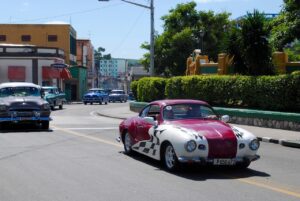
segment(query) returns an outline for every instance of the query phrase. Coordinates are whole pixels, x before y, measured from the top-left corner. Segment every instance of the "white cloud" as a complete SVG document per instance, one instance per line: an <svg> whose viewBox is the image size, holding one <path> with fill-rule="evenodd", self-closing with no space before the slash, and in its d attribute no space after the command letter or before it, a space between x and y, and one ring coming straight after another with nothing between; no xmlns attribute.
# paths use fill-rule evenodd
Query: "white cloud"
<svg viewBox="0 0 300 201"><path fill-rule="evenodd" d="M44 23L46 24L69 24L69 23L62 21L50 21L48 22Z"/></svg>

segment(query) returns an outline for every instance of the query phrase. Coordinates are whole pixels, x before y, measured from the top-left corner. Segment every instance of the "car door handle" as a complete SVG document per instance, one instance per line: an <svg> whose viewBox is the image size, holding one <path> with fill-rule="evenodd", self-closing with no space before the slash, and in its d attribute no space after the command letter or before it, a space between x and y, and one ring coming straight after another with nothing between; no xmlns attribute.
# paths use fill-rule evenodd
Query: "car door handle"
<svg viewBox="0 0 300 201"><path fill-rule="evenodd" d="M144 128L144 126L142 125L137 125L137 128Z"/></svg>

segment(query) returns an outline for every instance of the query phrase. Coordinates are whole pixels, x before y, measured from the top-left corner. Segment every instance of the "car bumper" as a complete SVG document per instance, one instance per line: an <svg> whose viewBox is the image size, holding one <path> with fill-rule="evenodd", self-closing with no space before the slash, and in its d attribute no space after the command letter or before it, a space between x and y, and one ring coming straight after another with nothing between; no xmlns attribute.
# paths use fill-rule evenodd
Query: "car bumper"
<svg viewBox="0 0 300 201"><path fill-rule="evenodd" d="M50 117L1 117L0 120L0 122L16 122L31 121L50 121L53 119Z"/></svg>
<svg viewBox="0 0 300 201"><path fill-rule="evenodd" d="M178 161L182 163L191 163L208 164L214 164L215 159L208 158L194 157L178 157ZM252 162L253 161L257 160L261 157L258 155L254 155L252 156L247 156L243 157L233 158L230 159L231 163L225 165L233 165L241 163L248 161Z"/></svg>

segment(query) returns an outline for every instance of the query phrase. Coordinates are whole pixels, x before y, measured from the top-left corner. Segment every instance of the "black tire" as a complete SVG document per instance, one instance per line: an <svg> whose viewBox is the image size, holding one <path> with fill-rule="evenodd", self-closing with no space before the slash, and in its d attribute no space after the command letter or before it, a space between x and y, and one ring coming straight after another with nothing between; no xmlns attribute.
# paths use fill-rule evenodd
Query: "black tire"
<svg viewBox="0 0 300 201"><path fill-rule="evenodd" d="M127 131L124 135L123 143L124 147L124 153L128 155L132 155L133 150L132 149L132 141L128 132Z"/></svg>
<svg viewBox="0 0 300 201"><path fill-rule="evenodd" d="M50 106L50 109L53 110L54 110L54 106Z"/></svg>
<svg viewBox="0 0 300 201"><path fill-rule="evenodd" d="M176 155L175 151L173 147L170 143L166 143L162 148L161 160L162 160L164 166L168 171L173 172L178 170L179 168L179 162ZM173 155L173 156L170 155L174 154Z"/></svg>
<svg viewBox="0 0 300 201"><path fill-rule="evenodd" d="M89 104L93 105L93 102L92 102Z"/></svg>
<svg viewBox="0 0 300 201"><path fill-rule="evenodd" d="M109 103L106 101L105 104L106 105Z"/></svg>
<svg viewBox="0 0 300 201"><path fill-rule="evenodd" d="M42 121L41 124L42 129L48 130L49 128L49 121Z"/></svg>
<svg viewBox="0 0 300 201"><path fill-rule="evenodd" d="M63 109L63 101L60 106L59 104L59 108L60 110Z"/></svg>
<svg viewBox="0 0 300 201"><path fill-rule="evenodd" d="M85 106L87 103L87 102L83 102Z"/></svg>

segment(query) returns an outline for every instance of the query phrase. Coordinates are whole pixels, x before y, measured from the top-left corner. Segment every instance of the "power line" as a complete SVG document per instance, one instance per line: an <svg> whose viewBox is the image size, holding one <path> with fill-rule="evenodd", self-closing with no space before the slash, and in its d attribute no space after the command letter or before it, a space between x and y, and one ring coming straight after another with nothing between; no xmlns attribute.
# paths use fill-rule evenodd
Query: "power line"
<svg viewBox="0 0 300 201"><path fill-rule="evenodd" d="M111 54L113 54L115 51L120 50L125 41L126 41L133 30L134 28L137 24L141 18L142 15L144 14L145 10L142 10L141 12L136 19L132 25L127 33L123 38L121 42L112 50Z"/></svg>
<svg viewBox="0 0 300 201"><path fill-rule="evenodd" d="M28 19L20 20L15 21L11 20L11 23L16 23L25 22L36 21L45 20L61 17L76 15L86 13L93 12L104 9L116 6L121 5L121 3L117 3L117 4L110 5L98 8L91 9L79 11L67 13L59 15L45 17L39 18Z"/></svg>

